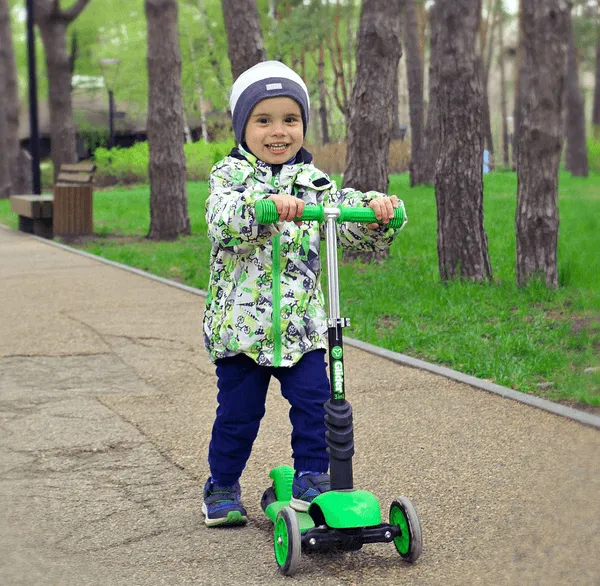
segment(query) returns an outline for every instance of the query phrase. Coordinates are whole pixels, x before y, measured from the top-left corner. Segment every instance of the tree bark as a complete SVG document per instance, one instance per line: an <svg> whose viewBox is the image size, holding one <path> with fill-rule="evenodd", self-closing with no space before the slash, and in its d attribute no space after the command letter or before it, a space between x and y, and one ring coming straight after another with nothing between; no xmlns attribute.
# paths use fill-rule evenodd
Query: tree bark
<svg viewBox="0 0 600 586"><path fill-rule="evenodd" d="M352 87L354 83L354 73L353 58L355 57L356 49L355 45L356 27L358 24L353 17L354 7L354 3L349 1L346 10L346 22L347 26L346 31L346 66L348 87ZM340 0L337 0L338 6Z"/></svg>
<svg viewBox="0 0 600 586"><path fill-rule="evenodd" d="M440 124L440 139L443 146L438 157L435 183L438 223L438 260L441 280L463 278L478 282L492 278L492 271L488 253L487 237L484 230L482 164L483 145L482 124L482 89L477 67L476 40L481 7L480 0L453 0L441 3L440 10L441 25L439 39L439 83L442 90L438 96Z"/></svg>
<svg viewBox="0 0 600 586"><path fill-rule="evenodd" d="M509 139L507 113L507 98L505 58L504 35L504 20L505 16L502 6L502 0L498 0L499 10L498 9L499 27L499 58L501 105L502 127L503 163L504 166L507 170L510 164L509 155Z"/></svg>
<svg viewBox="0 0 600 586"><path fill-rule="evenodd" d="M351 98L348 131L348 143L343 185L365 191L374 190L386 193L388 186L388 158L392 120L392 110L394 86L396 82L396 72L401 54L401 0L371 0L362 4L357 41L357 61L356 76ZM358 257L367 261L384 259L389 253L363 253L344 251L344 260L352 260Z"/></svg>
<svg viewBox="0 0 600 586"><path fill-rule="evenodd" d="M5 199L9 197L11 193L11 181L8 152L8 127L7 118L5 114L7 103L7 93L4 84L0 83L0 179L0 199ZM5 79L6 60L3 54L2 45L4 42L0 36L0 79ZM2 19L2 15L0 11L0 19Z"/></svg>
<svg viewBox="0 0 600 586"><path fill-rule="evenodd" d="M392 99L393 103L392 110L392 125L390 137L392 141L397 140L403 140L403 134L400 122L400 87L399 89L400 81L400 69L401 65L400 63L396 73Z"/></svg>
<svg viewBox="0 0 600 586"><path fill-rule="evenodd" d="M2 151L7 153L8 172L10 177L10 194L23 194L28 193L27 188L26 173L20 162L20 148L18 132L19 124L19 99L16 67L10 17L10 9L7 0L0 0L0 60L3 64L4 71L0 78L5 80L4 87L3 106L0 111L4 112L6 125L5 130L5 142L0 141L3 146Z"/></svg>
<svg viewBox="0 0 600 586"><path fill-rule="evenodd" d="M513 133L512 137L513 161L513 170L517 171L518 159L518 138L521 119L521 114L523 106L523 99L522 95L523 89L521 80L521 76L523 57L524 33L524 0L519 0L519 24L518 43L514 71L514 86L515 88L513 110Z"/></svg>
<svg viewBox="0 0 600 586"><path fill-rule="evenodd" d="M478 64L478 69L482 90L482 128L484 139L484 144L488 152L488 164L490 170L494 170L494 145L491 124L491 120L489 104L488 81L488 77L485 65L482 58L477 58Z"/></svg>
<svg viewBox="0 0 600 586"><path fill-rule="evenodd" d="M201 123L201 134L203 142L209 142L209 139L207 123L207 119L205 111L205 105L204 94L201 81L201 74L199 69L193 40L189 32L189 27L186 32L186 35L188 39L188 44L192 61L194 74L196 85L197 107L199 112ZM189 141L191 143L191 136Z"/></svg>
<svg viewBox="0 0 600 586"><path fill-rule="evenodd" d="M426 120L425 132L422 149L421 164L418 170L419 176L415 178L415 184L426 184L431 185L435 184L436 165L440 147L439 108L438 104L439 84L439 64L440 54L438 41L441 29L440 10L441 3L436 3L430 9L429 15L431 32L430 39L429 84L429 95Z"/></svg>
<svg viewBox="0 0 600 586"><path fill-rule="evenodd" d="M232 74L234 80L247 69L266 59L263 37L256 4L256 0L221 0L228 42L228 54L231 66Z"/></svg>
<svg viewBox="0 0 600 586"><path fill-rule="evenodd" d="M559 220L558 205L558 174L564 127L563 118L568 50L568 31L570 15L570 5L562 0L525 0L523 6L523 51L520 76L522 107L520 124L518 130L518 158L517 165L518 177L516 227L516 280L518 286L523 286L533 279L541 279L550 287L558 287L557 256L557 247Z"/></svg>
<svg viewBox="0 0 600 586"><path fill-rule="evenodd" d="M318 62L318 76L319 98L319 111L321 128L322 144L328 144L330 140L328 121L328 114L326 97L325 74L325 49L324 44L322 41L319 45Z"/></svg>
<svg viewBox="0 0 600 586"><path fill-rule="evenodd" d="M349 111L348 88L350 85L349 80L351 76L349 71L347 76L344 70L345 66L339 32L341 16L341 8L338 0L336 4L335 13L333 20L333 34L328 37L328 47L330 55L332 68L334 73L334 89L333 94L335 102L338 108L343 115L347 126L349 118Z"/></svg>
<svg viewBox="0 0 600 586"><path fill-rule="evenodd" d="M416 0L406 0L404 7L404 21L403 25L406 66L407 74L409 98L411 154L410 167L410 183L411 187L418 183L421 176L419 172L423 138L423 122L424 118L423 103L423 71L419 43L419 27L416 9Z"/></svg>
<svg viewBox="0 0 600 586"><path fill-rule="evenodd" d="M177 12L177 0L145 0L148 34L148 70L149 96L147 129L150 152L149 172L150 188L150 227L147 238L157 240L174 240L180 235L190 235L190 223L188 213L186 183L186 162L183 148L184 136L184 119L181 84L181 59L179 43Z"/></svg>
<svg viewBox="0 0 600 586"><path fill-rule="evenodd" d="M594 131L594 136L596 139L600 139L600 41L598 41L596 45L595 79L595 83L593 107L592 119Z"/></svg>
<svg viewBox="0 0 600 586"><path fill-rule="evenodd" d="M588 162L586 138L586 127L584 103L579 85L578 66L572 24L569 18L568 37L568 51L566 85L566 138L567 142L565 163L567 169L574 176L588 177Z"/></svg>
<svg viewBox="0 0 600 586"><path fill-rule="evenodd" d="M76 140L76 131L73 119L71 61L66 42L66 35L68 26L82 11L90 0L78 0L74 5L67 9L61 9L59 3L54 0L35 0L35 19L39 28L45 52L45 58L48 80L51 148L51 156L54 166L55 177L63 163L72 163L77 161Z"/></svg>
<svg viewBox="0 0 600 586"><path fill-rule="evenodd" d="M485 23L485 34L480 35L481 40L480 55L480 71L483 96L483 121L484 143L485 147L488 151L488 166L490 171L495 170L495 152L491 122L491 117L489 103L489 76L494 48L494 35L496 28L499 7L497 2L490 0L487 7L488 13Z"/></svg>
<svg viewBox="0 0 600 586"><path fill-rule="evenodd" d="M490 25L491 16L489 11L489 0L486 7L488 12L484 20L483 15L483 6L486 2L483 0L480 3L480 12L478 28L479 30L479 50L476 61L477 70L480 81L482 92L482 127L484 144L484 150L489 148L491 132L491 124L489 106L489 99L487 87L487 75L486 64L484 58L489 34L492 29Z"/></svg>

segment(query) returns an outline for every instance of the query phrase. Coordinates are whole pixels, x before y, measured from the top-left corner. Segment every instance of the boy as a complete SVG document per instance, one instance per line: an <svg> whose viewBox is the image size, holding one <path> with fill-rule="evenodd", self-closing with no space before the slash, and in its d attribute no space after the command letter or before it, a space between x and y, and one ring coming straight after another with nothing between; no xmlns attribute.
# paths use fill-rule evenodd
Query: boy
<svg viewBox="0 0 600 586"><path fill-rule="evenodd" d="M317 222L292 222L302 214L305 205L360 205L374 208L377 219L386 224L402 201L376 192L361 193L351 189L337 190L335 183L311 164L312 156L303 147L309 117L309 97L305 83L292 69L277 61L266 61L246 70L233 84L230 99L233 127L239 146L212 169L206 211L209 237L212 241L210 285L204 318L205 345L215 365L218 382L218 404L208 456L211 475L204 486L203 512L208 526L244 524L248 517L242 504L239 479L248 459L265 409L266 394L271 375L279 380L283 396L290 402L291 442L295 471L291 506L304 512L317 495L329 489L329 480L323 406L330 394L325 359L327 323L320 281L320 230ZM396 230L378 225L342 224L339 228L340 245L358 250L389 246ZM267 198L275 202L280 222L270 225L258 225L254 212L254 202Z"/></svg>

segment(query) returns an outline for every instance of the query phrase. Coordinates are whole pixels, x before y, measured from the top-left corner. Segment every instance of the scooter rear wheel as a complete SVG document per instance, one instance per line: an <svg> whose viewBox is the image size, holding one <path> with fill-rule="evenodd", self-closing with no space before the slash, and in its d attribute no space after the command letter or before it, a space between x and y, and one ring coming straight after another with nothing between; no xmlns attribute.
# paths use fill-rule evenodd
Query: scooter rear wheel
<svg viewBox="0 0 600 586"><path fill-rule="evenodd" d="M274 549L277 564L280 572L285 575L291 575L297 571L301 558L301 534L297 514L291 507L285 507L279 511L275 521L274 528Z"/></svg>
<svg viewBox="0 0 600 586"><path fill-rule="evenodd" d="M263 511L266 511L267 507L274 502L278 501L277 500L276 494L273 487L268 487L263 494L261 500L261 507Z"/></svg>
<svg viewBox="0 0 600 586"><path fill-rule="evenodd" d="M415 562L420 556L422 552L422 536L420 522L415 509L410 500L403 496L395 500L391 503L389 516L390 524L399 527L401 531L401 535L394 539L394 544L401 557L410 563Z"/></svg>

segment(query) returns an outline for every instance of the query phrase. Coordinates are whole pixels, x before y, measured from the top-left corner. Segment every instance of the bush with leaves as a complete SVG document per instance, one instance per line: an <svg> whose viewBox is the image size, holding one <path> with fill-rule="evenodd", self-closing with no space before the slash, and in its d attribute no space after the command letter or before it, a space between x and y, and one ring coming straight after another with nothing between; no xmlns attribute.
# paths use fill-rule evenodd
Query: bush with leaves
<svg viewBox="0 0 600 586"><path fill-rule="evenodd" d="M186 157L187 169L187 175L189 180L207 180L213 165L225 157L236 144L232 139L227 141L209 143L202 141L184 144L184 152Z"/></svg>
<svg viewBox="0 0 600 586"><path fill-rule="evenodd" d="M40 172L41 186L44 191L52 191L54 183L54 166L51 160L46 160L40 163Z"/></svg>
<svg viewBox="0 0 600 586"><path fill-rule="evenodd" d="M587 144L588 154L588 162L590 170L597 172L600 172L600 140L589 139Z"/></svg>
<svg viewBox="0 0 600 586"><path fill-rule="evenodd" d="M94 154L94 160L97 167L95 180L98 185L118 184L148 183L149 147L147 142L139 142L128 148L115 147L111 149L97 148ZM188 180L207 180L212 166L218 161L227 155L234 145L234 141L213 142L209 143L202 141L184 144L184 151L186 156L187 176Z"/></svg>

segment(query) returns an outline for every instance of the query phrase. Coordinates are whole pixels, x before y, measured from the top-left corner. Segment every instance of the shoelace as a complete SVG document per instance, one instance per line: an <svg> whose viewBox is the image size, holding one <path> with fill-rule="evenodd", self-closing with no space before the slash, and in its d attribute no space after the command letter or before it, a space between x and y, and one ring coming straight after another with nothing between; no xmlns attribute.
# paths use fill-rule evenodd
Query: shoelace
<svg viewBox="0 0 600 586"><path fill-rule="evenodd" d="M230 501L236 502L237 494L236 496L234 487L219 487L213 484L213 489L208 489L207 502L214 502L216 503ZM219 494L221 496L219 499Z"/></svg>

